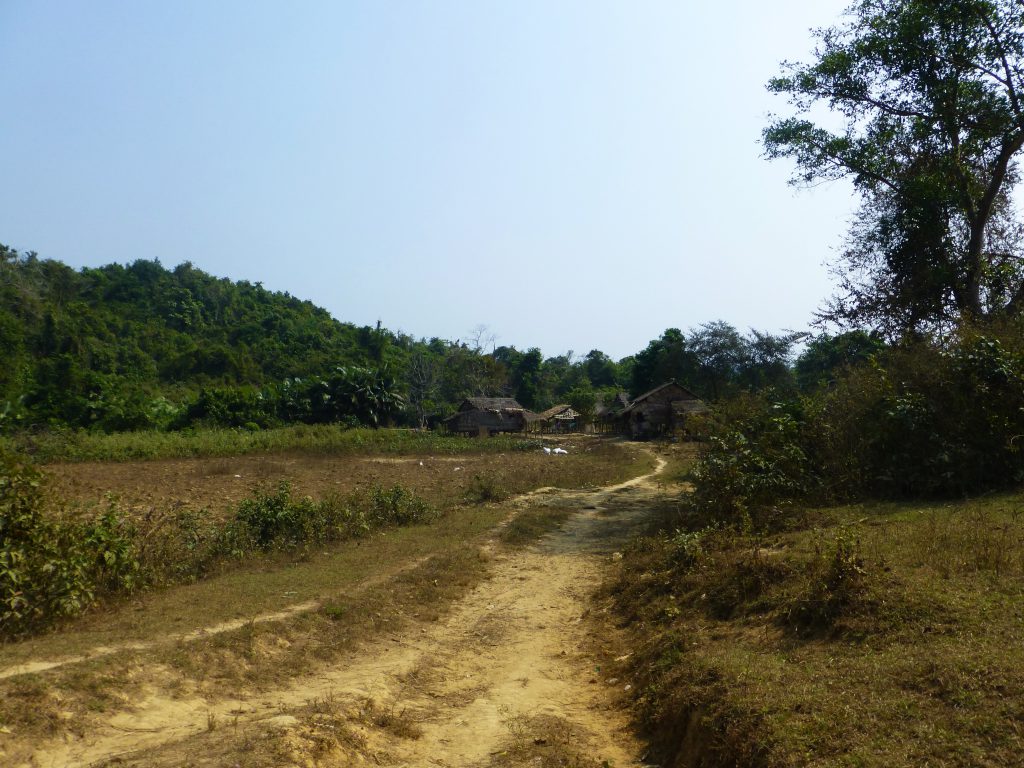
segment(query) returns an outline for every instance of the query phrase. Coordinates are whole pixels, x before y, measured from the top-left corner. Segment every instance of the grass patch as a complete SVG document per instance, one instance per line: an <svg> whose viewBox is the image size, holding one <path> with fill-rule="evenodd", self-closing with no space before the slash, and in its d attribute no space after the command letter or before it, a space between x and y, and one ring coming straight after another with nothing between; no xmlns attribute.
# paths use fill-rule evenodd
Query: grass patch
<svg viewBox="0 0 1024 768"><path fill-rule="evenodd" d="M548 533L559 528L577 510L569 507L545 507L531 507L521 512L511 519L501 530L499 537L503 543L513 546L522 546L535 542Z"/></svg>
<svg viewBox="0 0 1024 768"><path fill-rule="evenodd" d="M0 448L32 456L39 463L91 461L124 461L200 457L229 457L260 453L298 452L338 454L432 454L455 455L486 452L495 453L537 449L541 443L532 439L509 435L499 435L486 440L474 440L434 432L404 429L349 428L339 425L296 425L255 431L219 428L186 430L178 432L153 431L106 433L57 429L22 433L0 437Z"/></svg>
<svg viewBox="0 0 1024 768"><path fill-rule="evenodd" d="M637 682L637 711L664 764L742 765L963 766L1019 764L1024 748L1024 646L1019 642L1024 620L1024 494L1008 494L952 505L878 504L810 511L817 526L759 538L719 529L673 531L639 541L626 552L619 575L605 590L622 622L635 631L633 673Z"/></svg>

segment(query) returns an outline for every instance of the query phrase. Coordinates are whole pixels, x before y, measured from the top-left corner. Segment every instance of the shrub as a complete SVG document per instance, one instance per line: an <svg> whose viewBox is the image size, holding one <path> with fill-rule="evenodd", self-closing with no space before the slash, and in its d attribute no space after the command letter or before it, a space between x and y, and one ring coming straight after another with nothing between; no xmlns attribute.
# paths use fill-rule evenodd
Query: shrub
<svg viewBox="0 0 1024 768"><path fill-rule="evenodd" d="M181 428L196 424L215 426L241 428L250 430L275 426L279 423L276 415L277 404L272 393L242 387L230 388L211 387L202 389L196 398L180 415L174 426Z"/></svg>
<svg viewBox="0 0 1024 768"><path fill-rule="evenodd" d="M409 525L427 522L437 518L437 513L429 504L415 495L415 493L402 485L396 485L387 490L376 486L371 492L370 507L372 519L378 526L397 525Z"/></svg>
<svg viewBox="0 0 1024 768"><path fill-rule="evenodd" d="M353 496L346 498L330 497L318 502L309 497L293 498L288 482L282 482L272 494L257 490L253 497L242 502L237 511L235 521L247 529L255 546L264 551L359 537L374 529L392 526L401 526L429 522L437 517L437 512L408 488L398 484L388 489L374 487L367 496ZM225 529L225 541L238 537L238 532ZM228 552L234 549L225 543L222 550Z"/></svg>
<svg viewBox="0 0 1024 768"><path fill-rule="evenodd" d="M475 474L468 485L465 496L467 502L479 504L500 501L508 497L508 491L492 476Z"/></svg>
<svg viewBox="0 0 1024 768"><path fill-rule="evenodd" d="M1019 332L966 329L948 343L918 342L874 355L861 365L837 372L828 386L783 402L745 395L725 405L710 425L705 450L694 473L697 518L764 530L791 524L794 505L810 501L832 502L872 498L951 497L1005 487L1024 481L1024 453L1020 450L1024 428L1024 334Z"/></svg>
<svg viewBox="0 0 1024 768"><path fill-rule="evenodd" d="M801 444L800 424L787 405L750 397L737 401L711 436L693 474L695 485L694 502L709 523L722 523L761 530L778 524L788 503L806 498L817 487L817 478L812 474L811 464Z"/></svg>
<svg viewBox="0 0 1024 768"><path fill-rule="evenodd" d="M204 513L180 509L141 521L141 529L129 523L113 503L94 519L83 521L66 520L56 513L44 514L40 472L9 454L0 451L0 639L21 636L84 611L100 597L121 595L147 585L199 580L221 563L260 551L297 548L358 537L378 528L431 522L439 513L405 486L372 489L369 493L321 500L293 496L289 483L281 483L272 492L259 491L239 504L234 518L222 523L210 521Z"/></svg>
<svg viewBox="0 0 1024 768"><path fill-rule="evenodd" d="M41 475L35 468L6 453L0 453L0 636L18 636L79 613L93 603L98 595L134 589L141 583L132 530L123 523L112 508L94 520L81 523L48 518L42 509Z"/></svg>
<svg viewBox="0 0 1024 768"><path fill-rule="evenodd" d="M136 529L119 514L112 503L106 512L82 526L82 548L90 560L90 568L97 590L106 593L113 593L133 590L142 585L142 576L137 551Z"/></svg>
<svg viewBox="0 0 1024 768"><path fill-rule="evenodd" d="M316 512L314 503L308 498L293 501L289 483L281 482L275 491L270 494L258 489L252 498L244 500L240 503L235 518L251 530L256 546L266 551L274 546L282 546L293 545L306 539L307 530L312 527L310 518Z"/></svg>
<svg viewBox="0 0 1024 768"><path fill-rule="evenodd" d="M838 534L828 546L819 540L816 544L814 556L807 568L803 587L793 599L785 617L789 623L802 632L811 633L832 629L840 618L861 606L866 598L868 581L865 564L860 552L859 543L842 534Z"/></svg>

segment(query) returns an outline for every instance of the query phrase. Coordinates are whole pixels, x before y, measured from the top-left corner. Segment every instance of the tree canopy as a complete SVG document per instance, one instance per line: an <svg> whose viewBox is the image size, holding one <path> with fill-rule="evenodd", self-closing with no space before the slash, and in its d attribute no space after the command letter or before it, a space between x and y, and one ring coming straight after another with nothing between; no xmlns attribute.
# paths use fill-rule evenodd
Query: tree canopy
<svg viewBox="0 0 1024 768"><path fill-rule="evenodd" d="M1018 158L1024 142L1024 5L1017 0L860 0L848 9L846 24L817 31L816 60L810 64L785 63L785 73L769 82L769 91L787 95L797 115L773 121L763 133L768 157L795 159L797 184L844 178L852 181L862 204L840 264L841 289L820 316L847 326L866 324L895 336L965 319L980 320L1002 315L1019 316L1024 310L1021 228L1009 198L1019 179ZM843 121L837 131L816 124L808 116L823 104Z"/></svg>
<svg viewBox="0 0 1024 768"><path fill-rule="evenodd" d="M342 323L311 303L249 283L216 278L186 262L170 270L153 261L79 269L0 246L0 431L43 424L110 431L180 428L204 424L253 429L288 423L324 423L429 425L452 413L467 396L513 396L536 412L566 402L586 415L624 389L634 396L674 378L710 400L744 390L791 386L790 356L795 336L752 333L747 337L725 322L708 323L686 332L670 328L638 354L616 361L597 348L578 358L572 351L546 358L538 348L495 347L483 328L474 331L467 342L414 338L382 328Z"/></svg>

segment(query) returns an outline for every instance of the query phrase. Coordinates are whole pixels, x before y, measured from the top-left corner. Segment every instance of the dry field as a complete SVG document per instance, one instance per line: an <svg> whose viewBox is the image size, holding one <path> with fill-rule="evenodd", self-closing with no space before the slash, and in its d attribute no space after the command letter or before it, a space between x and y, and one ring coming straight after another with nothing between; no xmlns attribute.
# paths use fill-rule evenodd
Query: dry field
<svg viewBox="0 0 1024 768"><path fill-rule="evenodd" d="M550 456L539 450L501 454L370 456L303 454L250 455L228 458L198 458L121 462L91 462L56 464L45 467L53 496L83 508L102 506L111 498L138 515L176 507L203 509L221 515L252 494L254 488L271 489L283 480L289 482L297 494L321 498L329 494L344 494L377 486L386 487L401 484L436 505L449 506L464 500L476 477L484 478L508 495L546 486L570 488L592 486L625 478L633 470L619 447L597 439L583 438L560 441L570 455Z"/></svg>
<svg viewBox="0 0 1024 768"><path fill-rule="evenodd" d="M329 766L365 763L398 766L640 765L643 752L617 702L628 692L622 651L605 615L591 614L589 597L626 537L644 526L651 504L664 495L666 461L643 451L595 442L574 445L568 457L533 453L484 456L371 459L288 456L50 467L58 489L88 506L110 492L138 511L184 503L226 512L255 485L288 479L298 491L313 495L402 482L446 510L434 524L390 530L285 562L270 560L195 584L156 591L84 618L45 636L0 647L0 764L16 766ZM521 493L496 503L464 503L476 476L485 476L504 491Z"/></svg>

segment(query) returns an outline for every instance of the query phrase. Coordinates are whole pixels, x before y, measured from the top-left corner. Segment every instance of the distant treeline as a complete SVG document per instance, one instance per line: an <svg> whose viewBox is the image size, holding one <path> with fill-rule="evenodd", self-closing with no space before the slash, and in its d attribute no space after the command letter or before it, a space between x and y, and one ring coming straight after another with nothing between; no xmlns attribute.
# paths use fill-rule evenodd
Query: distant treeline
<svg viewBox="0 0 1024 768"><path fill-rule="evenodd" d="M451 414L465 396L510 395L536 411L567 401L588 414L600 397L624 390L635 396L673 377L712 401L744 391L791 390L825 375L847 356L865 354L874 342L866 336L813 344L793 366L794 349L801 335L743 334L724 322L708 323L687 333L671 328L637 354L616 361L597 349L579 357L571 353L545 358L538 348L495 347L481 329L469 340L418 339L382 328L341 323L312 303L250 283L212 277L187 262L169 270L153 260L75 270L62 263L0 246L0 429L52 426L117 431L215 425L255 429L289 423L327 423L425 425Z"/></svg>

